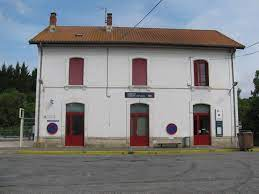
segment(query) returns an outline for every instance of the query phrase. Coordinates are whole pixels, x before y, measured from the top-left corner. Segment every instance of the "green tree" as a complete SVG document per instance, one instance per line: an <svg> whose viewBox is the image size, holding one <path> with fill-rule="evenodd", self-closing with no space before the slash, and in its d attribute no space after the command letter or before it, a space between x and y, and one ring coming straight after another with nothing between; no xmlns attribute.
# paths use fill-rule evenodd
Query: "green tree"
<svg viewBox="0 0 259 194"><path fill-rule="evenodd" d="M22 107L25 109L25 117L34 117L36 84L37 69L34 69L31 73L25 63L21 65L18 61L14 69L12 65L3 64L0 68L0 129L6 128L19 125L18 112L19 108Z"/></svg>
<svg viewBox="0 0 259 194"><path fill-rule="evenodd" d="M259 132L259 97L253 97L255 98L251 98L250 103L250 108L248 112L247 113L247 121L249 122L249 126L251 130L255 132Z"/></svg>
<svg viewBox="0 0 259 194"><path fill-rule="evenodd" d="M255 96L259 96L259 71L258 69L255 73L255 76L253 80L254 87L254 91L251 91L252 96L257 97Z"/></svg>
<svg viewBox="0 0 259 194"><path fill-rule="evenodd" d="M30 81L31 81L30 77L30 73L28 69L28 65L27 67L23 61L22 67L21 65L20 75L20 79L19 81L23 83L22 86L24 87L20 88L19 87L19 91L26 92L30 92L31 90L31 85Z"/></svg>
<svg viewBox="0 0 259 194"><path fill-rule="evenodd" d="M31 74L31 90L32 92L36 92L36 85L37 73L37 69L36 68L34 69L33 70Z"/></svg>
<svg viewBox="0 0 259 194"><path fill-rule="evenodd" d="M255 133L259 133L259 70L257 70L255 74L255 76L253 80L254 86L254 90L251 92L252 96L248 98L243 98L243 100L240 96L241 90L238 90L239 108L239 117L242 124L243 129L247 130L251 130Z"/></svg>
<svg viewBox="0 0 259 194"><path fill-rule="evenodd" d="M0 69L0 92L4 91L8 86L8 83L7 70L5 63L4 63Z"/></svg>
<svg viewBox="0 0 259 194"><path fill-rule="evenodd" d="M21 82L20 81L20 72L21 68L19 63L18 61L14 70L14 74L12 79L13 79L14 88L15 88L19 91L20 91L20 87L21 89L23 83Z"/></svg>
<svg viewBox="0 0 259 194"><path fill-rule="evenodd" d="M20 107L24 107L26 103L26 95L17 91L18 90L12 89L8 89L0 94L0 128L3 127L14 126L19 125L18 112Z"/></svg>
<svg viewBox="0 0 259 194"><path fill-rule="evenodd" d="M14 73L14 69L12 65L9 65L7 68L6 72L7 84L6 88L4 88L4 90L10 88L14 88L14 83L13 79Z"/></svg>

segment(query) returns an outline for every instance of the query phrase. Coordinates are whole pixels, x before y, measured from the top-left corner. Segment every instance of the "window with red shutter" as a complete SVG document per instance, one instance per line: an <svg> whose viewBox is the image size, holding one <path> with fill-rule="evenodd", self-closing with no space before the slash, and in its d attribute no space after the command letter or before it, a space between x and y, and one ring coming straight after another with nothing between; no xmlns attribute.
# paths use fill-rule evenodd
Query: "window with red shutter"
<svg viewBox="0 0 259 194"><path fill-rule="evenodd" d="M70 58L69 63L69 85L83 85L84 68L84 59L80 58Z"/></svg>
<svg viewBox="0 0 259 194"><path fill-rule="evenodd" d="M147 85L147 60L145 59L139 58L135 58L137 59L133 59L132 64L132 85Z"/></svg>
<svg viewBox="0 0 259 194"><path fill-rule="evenodd" d="M195 60L194 63L194 82L195 86L209 86L209 85L208 62L204 60Z"/></svg>

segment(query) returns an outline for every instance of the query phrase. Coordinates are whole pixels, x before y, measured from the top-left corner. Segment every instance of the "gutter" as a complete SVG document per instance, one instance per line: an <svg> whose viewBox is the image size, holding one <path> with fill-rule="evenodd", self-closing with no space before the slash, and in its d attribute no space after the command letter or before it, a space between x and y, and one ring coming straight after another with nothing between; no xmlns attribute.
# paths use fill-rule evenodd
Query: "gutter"
<svg viewBox="0 0 259 194"><path fill-rule="evenodd" d="M41 95L41 91L42 77L42 64L43 52L42 43L39 44L40 50L40 65L38 83L38 103L37 110L38 108L37 117L37 143L39 143L39 138L40 122L40 110L41 106L40 108Z"/></svg>
<svg viewBox="0 0 259 194"><path fill-rule="evenodd" d="M96 45L105 47L108 46L133 46L137 47L141 46L154 47L184 47L184 48L188 47L192 47L211 48L230 49L228 48L243 49L245 48L245 46L241 44L239 45L227 45L221 44L223 45L217 44L190 44L192 43L186 44L177 43L159 42L147 42L127 41L81 41L77 40L79 41L44 41L44 44L51 45L55 44L66 45L90 45L88 46ZM42 43L32 39L32 40L29 41L30 44L37 44Z"/></svg>

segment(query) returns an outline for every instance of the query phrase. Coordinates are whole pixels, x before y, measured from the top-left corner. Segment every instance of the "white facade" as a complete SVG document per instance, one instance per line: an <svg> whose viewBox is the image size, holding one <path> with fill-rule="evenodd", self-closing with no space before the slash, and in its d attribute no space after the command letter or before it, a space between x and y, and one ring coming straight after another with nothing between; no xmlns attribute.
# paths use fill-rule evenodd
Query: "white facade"
<svg viewBox="0 0 259 194"><path fill-rule="evenodd" d="M193 104L210 104L211 129L212 145L234 145L235 134L234 115L232 84L231 54L229 50L225 49L191 48L168 48L100 47L44 46L42 56L42 82L40 96L39 137L41 141L47 142L52 140L64 146L66 122L66 103L78 102L85 105L85 120L84 133L86 146L100 142L115 143L129 145L130 127L130 105L136 103L144 103L149 105L149 126L150 146L154 141L164 138L175 139L179 138L190 137L191 146L193 141ZM84 86L68 86L69 59L73 57L84 58ZM132 59L141 57L147 59L147 87L132 87ZM197 59L205 59L209 65L209 87L195 87L193 61ZM223 137L216 137L215 109L223 110ZM155 98L125 98L125 93L130 91L147 92L154 92ZM53 135L49 134L46 129L49 122L54 120L58 126L58 132ZM170 122L177 125L178 129L175 135L169 135L166 131L166 127ZM236 126L238 126L238 119L236 114ZM37 98L36 102L37 108L39 100ZM36 114L36 122L38 119L38 114ZM39 61L41 55L39 49ZM38 68L38 80L40 68ZM39 96L39 89L36 94ZM238 112L236 103L236 113Z"/></svg>

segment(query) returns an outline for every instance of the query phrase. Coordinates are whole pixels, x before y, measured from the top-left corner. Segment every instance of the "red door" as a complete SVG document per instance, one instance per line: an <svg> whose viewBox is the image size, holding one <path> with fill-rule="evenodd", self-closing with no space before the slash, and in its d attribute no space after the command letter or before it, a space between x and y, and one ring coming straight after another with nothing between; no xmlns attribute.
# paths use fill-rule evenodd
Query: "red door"
<svg viewBox="0 0 259 194"><path fill-rule="evenodd" d="M148 113L131 113L130 130L131 128L130 135L130 146L149 146L149 117Z"/></svg>
<svg viewBox="0 0 259 194"><path fill-rule="evenodd" d="M211 145L211 140L210 123L210 117L209 113L194 113L194 145Z"/></svg>
<svg viewBox="0 0 259 194"><path fill-rule="evenodd" d="M66 115L66 130L65 145L68 146L84 146L84 113L78 112L67 112Z"/></svg>

